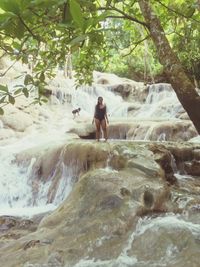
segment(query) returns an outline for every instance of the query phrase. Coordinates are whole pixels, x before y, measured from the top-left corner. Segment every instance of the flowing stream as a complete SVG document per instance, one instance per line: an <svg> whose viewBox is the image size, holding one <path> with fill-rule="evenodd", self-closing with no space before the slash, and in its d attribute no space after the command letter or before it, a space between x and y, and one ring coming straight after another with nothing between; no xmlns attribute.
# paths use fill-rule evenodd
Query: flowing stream
<svg viewBox="0 0 200 267"><path fill-rule="evenodd" d="M52 103L40 108L45 114L43 121L40 121L40 127L33 126L30 131L20 138L12 138L8 144L4 144L0 146L0 167L1 171L0 180L0 215L31 215L35 213L43 212L49 209L54 209L70 192L72 185L70 181L70 175L73 176L71 169L63 164L62 178L58 188L57 197L55 197L53 203L47 204L47 193L52 181L49 181L41 186L37 201L33 202L32 197L32 192L31 177L33 164L35 159L33 158L28 167L18 166L14 161L16 154L28 149L45 145L64 140L68 141L66 131L76 125L76 121L72 119L71 109L81 107L81 117L84 117L86 121L92 120L95 105L98 96L101 95L103 97L108 109L108 113L111 120L116 118L124 120L128 119L128 106L131 104L123 100L121 96L111 91L107 85L93 84L93 87L86 86L76 89L72 80L65 80L59 77L51 82L53 89L53 98ZM181 108L170 85L166 84L150 85L146 101L135 115L135 120L151 119L156 116L156 119L176 119L177 114ZM113 84L116 78L111 76ZM11 88L15 82L9 85ZM158 140L162 139L161 135ZM57 102L55 106L55 98ZM61 190L64 186L65 190ZM3 125L0 126L3 130Z"/></svg>
<svg viewBox="0 0 200 267"><path fill-rule="evenodd" d="M52 210L59 206L68 196L72 189L77 166L69 165L65 165L63 157L63 150L61 150L58 163L61 168L61 175L57 185L55 194L51 201L49 201L48 191L52 186L52 181L56 179L56 166L55 172L50 174L49 178L45 181L39 181L36 198L33 193L33 180L35 171L34 168L37 158L33 157L28 164L18 164L15 156L27 150L48 147L54 144L67 144L71 142L72 137L67 131L76 126L80 121L85 122L92 121L94 109L98 96L101 95L106 103L111 122L116 120L123 121L130 120L128 109L131 103L112 91L110 86L105 84L94 84L90 87L84 86L76 90L72 80L62 79L58 76L50 84L53 94L52 93L51 103L38 108L41 115L39 122L35 123L22 135L18 136L14 136L5 142L5 140L0 140L0 215L13 215L30 217L37 214ZM187 220L187 216L170 214L166 214L153 218L144 217L138 221L135 231L128 237L120 254L116 259L108 260L82 259L73 267L98 267L102 266L109 267L124 267L128 266L143 267L160 267L169 266L175 260L184 258L184 247L180 239L187 236L187 240L191 240L191 245L194 240L199 240L200 234L200 225L191 222ZM180 121L177 116L184 112L173 91L170 85L166 84L150 85L145 103L140 103L140 107L134 114L135 121L169 120ZM149 253L145 261L140 254L141 243ZM74 120L71 111L77 107L81 108L80 116ZM174 170L178 179L186 179L187 177L178 173L174 163ZM112 85L121 79L111 75L109 77L112 81ZM143 140L147 139L153 129L153 125L147 131ZM165 141L165 134L164 132L158 136L158 141ZM102 239L98 240L99 244L105 241L107 237L102 237ZM0 120L0 131L4 129L4 125ZM171 240L170 234L175 236L174 240ZM166 239L162 239L163 235L166 235ZM156 246L158 241L161 247ZM129 252L134 248L134 253ZM107 168L109 168L109 158L108 161Z"/></svg>

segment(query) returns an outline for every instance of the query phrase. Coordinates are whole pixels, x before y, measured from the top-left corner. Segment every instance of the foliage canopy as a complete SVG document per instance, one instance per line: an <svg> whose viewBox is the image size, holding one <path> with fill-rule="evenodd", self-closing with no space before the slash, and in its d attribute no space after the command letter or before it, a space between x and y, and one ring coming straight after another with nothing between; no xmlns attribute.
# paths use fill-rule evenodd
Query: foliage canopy
<svg viewBox="0 0 200 267"><path fill-rule="evenodd" d="M24 94L27 98L32 87L36 87L39 93L36 101L40 103L45 100L42 96L45 89L47 78L52 78L54 69L57 65L64 66L67 54L72 53L74 62L74 66L77 80L81 83L91 83L91 74L94 69L117 72L122 75L133 72L144 73L144 80L148 75L152 77L162 69L158 62L155 49L147 30L148 26L144 21L142 13L136 0L46 0L0 0L0 47L4 54L8 55L14 60L20 60L24 63L28 64L31 55L34 62L32 75L27 74L24 79L24 85L20 87L14 92L10 92L5 85L0 85L0 104L10 103L14 104L16 95ZM151 4L160 20L171 45L178 55L184 67L190 75L198 83L200 79L199 74L200 50L199 46L200 40L200 18L198 1L194 0L151 0ZM0 114L4 109L0 108Z"/></svg>

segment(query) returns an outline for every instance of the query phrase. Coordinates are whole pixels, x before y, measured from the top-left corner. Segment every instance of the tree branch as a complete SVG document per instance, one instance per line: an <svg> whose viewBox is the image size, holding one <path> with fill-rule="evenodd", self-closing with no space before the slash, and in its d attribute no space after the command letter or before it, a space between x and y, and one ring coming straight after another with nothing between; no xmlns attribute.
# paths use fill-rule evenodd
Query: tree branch
<svg viewBox="0 0 200 267"><path fill-rule="evenodd" d="M134 46L130 51L130 52L122 56L123 57L125 57L129 55L135 50L138 45L150 37L149 36L148 34L147 36L137 42L132 43L134 44Z"/></svg>
<svg viewBox="0 0 200 267"><path fill-rule="evenodd" d="M1 60L7 53L5 51L0 57Z"/></svg>
<svg viewBox="0 0 200 267"><path fill-rule="evenodd" d="M193 16L187 16L176 10L175 10L172 8L168 6L167 6L159 0L156 0L154 1L158 3L168 10L178 15L187 19L190 19L198 23L200 23L200 21L199 21L195 19L191 17Z"/></svg>
<svg viewBox="0 0 200 267"><path fill-rule="evenodd" d="M143 21L141 21L134 17L128 14L127 14L123 11L113 6L109 7L101 7L97 10L106 10L115 11L121 14L122 16L123 14L122 18L123 18L133 21L142 25L147 28L149 28L149 25Z"/></svg>
<svg viewBox="0 0 200 267"><path fill-rule="evenodd" d="M2 77L15 65L18 60L18 59L14 61L4 72L5 73L0 73L0 77Z"/></svg>
<svg viewBox="0 0 200 267"><path fill-rule="evenodd" d="M18 19L19 18L21 22L27 30L34 38L38 40L38 38L32 31L24 21L20 15L18 15Z"/></svg>
<svg viewBox="0 0 200 267"><path fill-rule="evenodd" d="M7 101L7 102L2 103L0 106L0 108L2 108L10 104L11 104L11 103ZM14 96L15 99L21 96L24 96L24 94L22 93L16 96Z"/></svg>

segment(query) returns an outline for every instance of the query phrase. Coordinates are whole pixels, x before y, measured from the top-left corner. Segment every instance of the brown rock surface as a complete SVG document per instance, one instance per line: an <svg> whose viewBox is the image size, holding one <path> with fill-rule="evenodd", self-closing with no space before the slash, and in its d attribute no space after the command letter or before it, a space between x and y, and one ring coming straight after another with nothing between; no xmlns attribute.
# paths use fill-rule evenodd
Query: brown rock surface
<svg viewBox="0 0 200 267"><path fill-rule="evenodd" d="M6 227L13 232L1 238L5 239L0 248L0 254L2 266L11 267L27 267L32 264L72 267L82 259L95 259L107 263L113 260L119 261L121 255L127 250L134 259L136 254L138 260L146 262L154 255L152 259L158 262L160 258L164 257L168 246L172 244L178 247L184 257L179 236L184 240L187 250L194 249L195 258L195 237L186 229L187 221L181 221L174 215L169 215L165 212L179 213L183 210L179 206L184 198L192 200L185 205L191 210L200 202L193 192L184 193L186 184L180 182L175 186L168 186L164 178L166 173L171 173L172 169L169 163L169 151L176 148L171 143L160 146L156 144L152 145L149 151L149 145L144 143L126 142L120 142L100 143L76 140L61 148L49 149L47 152L55 165L59 149L61 149L61 153L64 164L77 167L78 180L74 183L73 188L69 196L55 211L45 216L36 228L32 228L23 235L18 232L16 219L11 218ZM41 158L42 166L49 166L45 161L45 153ZM182 222L178 233L172 222L177 225ZM2 218L2 225L6 225L5 218ZM192 220L196 220L198 216L193 214ZM150 197L144 195L147 190ZM167 222L169 216L171 224ZM181 261L177 255L177 262ZM177 263L178 267L183 266ZM167 239L162 239L163 235Z"/></svg>

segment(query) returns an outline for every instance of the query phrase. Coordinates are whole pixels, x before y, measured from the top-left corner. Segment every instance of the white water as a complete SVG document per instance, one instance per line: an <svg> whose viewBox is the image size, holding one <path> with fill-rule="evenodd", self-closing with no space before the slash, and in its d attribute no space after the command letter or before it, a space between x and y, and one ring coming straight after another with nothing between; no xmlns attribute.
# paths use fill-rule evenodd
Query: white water
<svg viewBox="0 0 200 267"><path fill-rule="evenodd" d="M162 84L153 84L149 86L149 93L146 99L145 103L141 108L136 115L136 118L149 119L171 119L175 119L178 113L182 111L183 111L183 109L180 103L177 98L177 97L170 84L160 83Z"/></svg>
<svg viewBox="0 0 200 267"><path fill-rule="evenodd" d="M74 267L121 267L132 267L136 266L145 267L149 266L152 267L165 267L170 266L171 261L180 253L179 249L176 243L173 243L173 237L169 245L166 241L165 247L166 251L164 256L157 260L151 261L144 261L138 260L137 252L133 253L134 255L129 256L129 252L135 241L149 231L155 233L155 238L160 238L156 236L161 230L173 234L174 231L184 231L188 232L191 236L191 238L198 238L200 234L200 225L189 222L184 219L183 216L171 214L166 214L161 217L152 218L146 217L139 220L135 230L129 237L127 241L124 245L123 249L119 256L115 259L110 260L84 259L80 260ZM147 244L152 241L145 240ZM158 247L154 249L160 249ZM68 267L68 265L64 266Z"/></svg>
<svg viewBox="0 0 200 267"><path fill-rule="evenodd" d="M30 216L35 213L39 213L54 209L60 203L61 195L66 197L71 190L70 178L66 169L63 165L63 172L60 184L65 185L65 192L61 192L59 188L53 204L47 204L47 193L50 183L40 184L40 189L38 198L36 203L33 204L33 200L31 178L33 164L36 159L32 158L30 165L28 167L18 166L13 162L15 159L15 155L27 149L58 142L62 142L62 140L66 140L65 132L71 124L72 127L75 123L72 119L60 117L58 121L58 112L56 117L47 121L42 124L40 130L35 129L30 133L20 139L16 138L10 142L11 144L0 146L0 168L1 172L0 177L0 215L23 215Z"/></svg>
<svg viewBox="0 0 200 267"><path fill-rule="evenodd" d="M95 104L99 95L103 96L108 109L108 113L114 116L127 116L127 103L124 103L121 97L113 94L103 86L97 85L92 87L84 87L76 89L72 81L63 77L58 72L58 77L53 80L50 84L55 95L59 96L59 98L53 97L52 104L41 106L35 106L39 111L40 116L37 123L31 126L29 130L20 136L13 137L6 142L0 139L0 193L0 215L13 215L30 216L36 213L39 213L54 209L68 196L72 188L72 183L73 171L69 166L65 166L61 157L62 174L53 203L47 204L47 198L48 190L51 185L51 181L44 182L39 184L39 190L37 199L33 201L32 175L34 162L37 160L33 157L28 167L20 166L14 163L15 155L25 150L54 143L60 143L64 140L70 139L70 135L66 135L66 132L77 124L76 120L73 120L71 112L73 108L81 107L81 114L80 119L92 121ZM22 84L23 76L20 79L7 82L10 90L17 84ZM4 128L2 121L0 121L0 128ZM66 100L66 96L71 102ZM57 94L58 91L62 93ZM71 100L69 97L71 94Z"/></svg>
<svg viewBox="0 0 200 267"><path fill-rule="evenodd" d="M38 122L31 126L29 130L19 137L14 137L6 143L4 141L0 142L0 193L0 215L10 214L25 215L30 215L38 212L42 212L57 207L68 195L72 188L71 178L73 174L71 169L63 164L63 168L62 175L55 198L53 203L47 205L47 193L51 183L49 181L40 185L40 189L38 194L38 198L33 204L31 177L33 164L35 159L33 158L28 168L14 164L15 155L26 149L51 144L57 142L67 141L67 137L66 132L77 124L78 121L72 119L71 109L81 107L81 119L87 122L92 120L94 109L99 94L104 98L111 120L115 117L123 117L124 120L127 116L127 110L129 103L124 101L121 96L115 94L109 90L107 85L93 84L93 87L83 87L76 89L72 80L66 79L59 72L57 76L50 84L50 87L53 91L54 96L51 104L40 107L35 106L41 115L38 119ZM155 114L158 118L158 110L162 110L159 117L175 118L179 106L172 90L169 85L151 85L150 90L145 105L141 107L136 118L152 118ZM112 85L121 79L114 75L108 75ZM15 81L10 81L9 88L18 83ZM0 129L4 128L3 124L0 120ZM159 139L165 139L164 135ZM17 82L21 83L21 79Z"/></svg>

